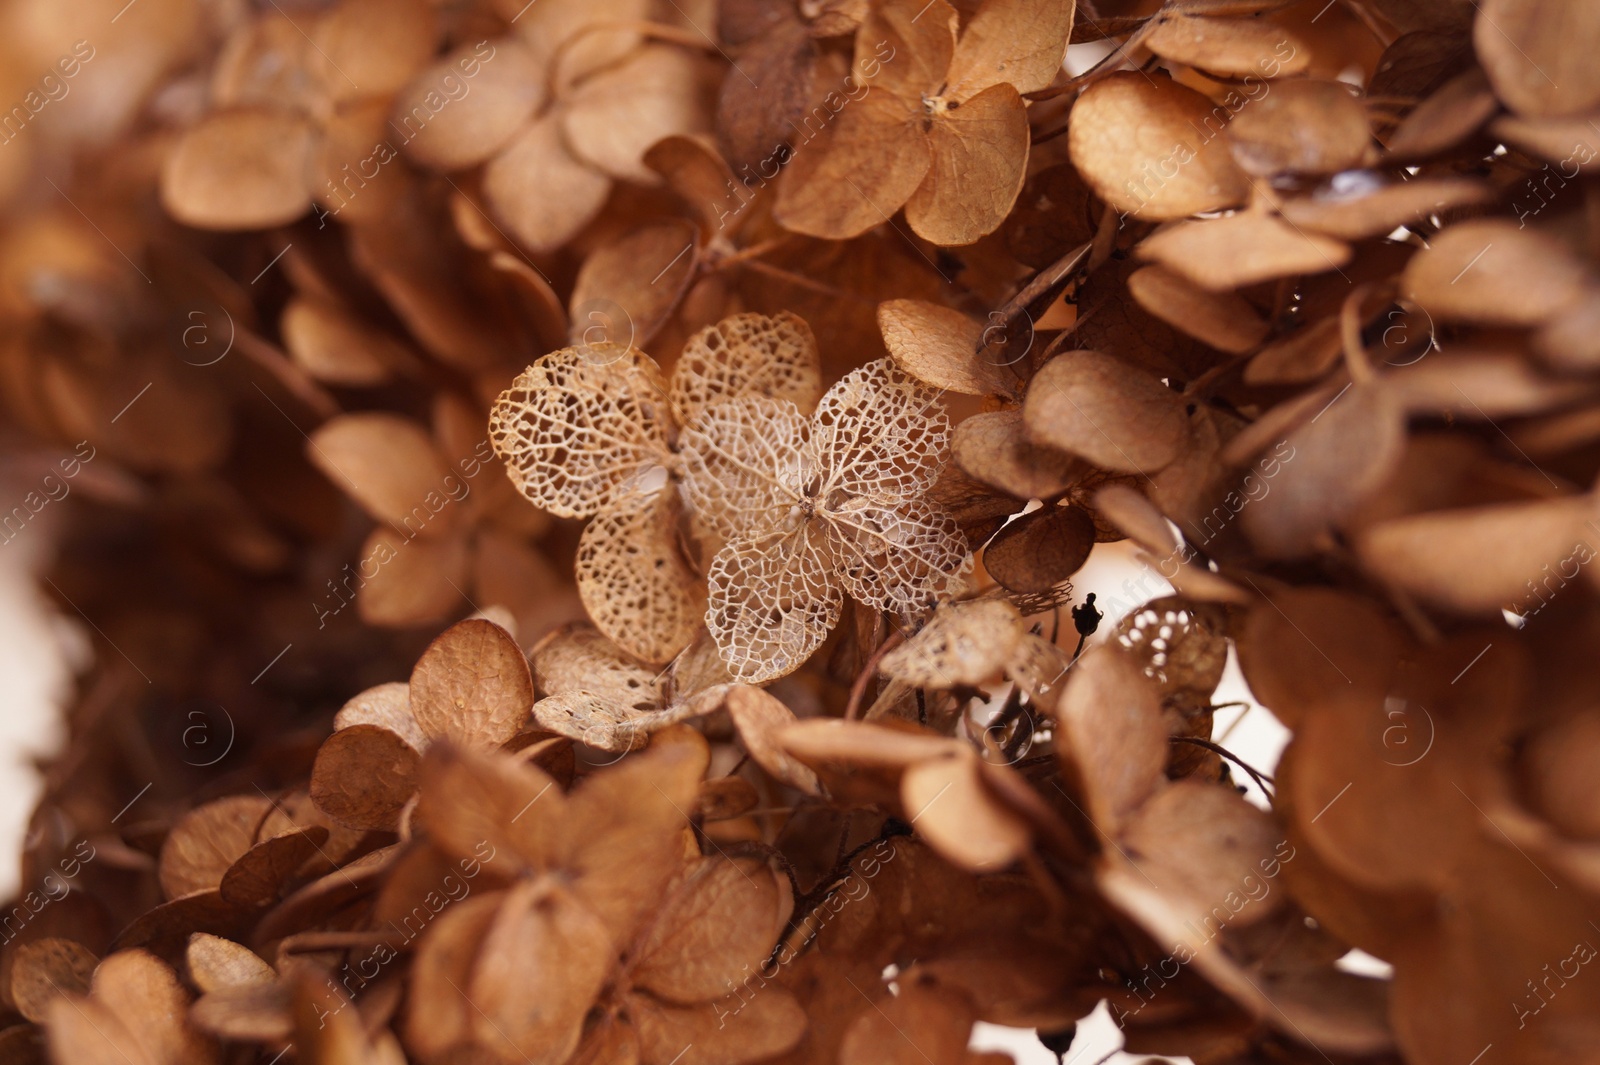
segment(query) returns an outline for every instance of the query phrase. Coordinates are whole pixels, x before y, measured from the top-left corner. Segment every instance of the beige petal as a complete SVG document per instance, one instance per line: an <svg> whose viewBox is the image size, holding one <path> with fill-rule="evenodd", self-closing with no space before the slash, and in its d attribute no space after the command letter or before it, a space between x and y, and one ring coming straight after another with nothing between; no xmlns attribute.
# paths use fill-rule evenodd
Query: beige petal
<svg viewBox="0 0 1600 1065"><path fill-rule="evenodd" d="M533 668L539 694L546 696L569 692L586 692L614 703L641 711L658 707L663 701L663 685L658 671L629 656L592 626L581 622L565 626L545 638L532 652Z"/></svg>
<svg viewBox="0 0 1600 1065"><path fill-rule="evenodd" d="M568 241L598 215L613 185L610 177L574 157L563 142L558 116L548 115L528 125L484 168L483 192L492 210L522 245L534 252L552 251Z"/></svg>
<svg viewBox="0 0 1600 1065"><path fill-rule="evenodd" d="M627 60L584 81L564 100L560 126L572 156L616 179L653 185L659 178L643 161L645 150L664 137L692 132L701 125L695 92L697 70L692 56L683 49L665 45L647 45L634 52Z"/></svg>
<svg viewBox="0 0 1600 1065"><path fill-rule="evenodd" d="M589 517L633 492L642 469L667 465L667 400L659 368L643 353L606 343L582 348L566 348L537 360L499 397L491 413L489 435L513 483L535 505L564 517Z"/></svg>
<svg viewBox="0 0 1600 1065"><path fill-rule="evenodd" d="M1003 587L1015 592L1042 593L1066 580L1086 563L1096 539L1094 521L1082 507L1049 505L1015 519L1002 528L984 549L983 568Z"/></svg>
<svg viewBox="0 0 1600 1065"><path fill-rule="evenodd" d="M763 683L799 669L821 644L836 623L842 608L842 593L834 583L832 550L827 540L827 530L810 521L792 533L729 541L715 557L707 575L710 592L706 622L731 676L746 683Z"/></svg>
<svg viewBox="0 0 1600 1065"><path fill-rule="evenodd" d="M494 5L518 33L537 58L542 73L555 69L558 92L596 71L614 64L639 47L640 33L628 24L639 24L650 17L649 0L542 0L530 7L526 0L496 0Z"/></svg>
<svg viewBox="0 0 1600 1065"><path fill-rule="evenodd" d="M324 610L336 613L344 608L343 596L354 583L359 617L367 624L381 627L400 628L442 622L461 608L471 560L468 541L457 536L440 539L411 539L384 527L375 528L363 545L361 559L326 596L318 609L319 622L325 619ZM368 568L377 571L369 577Z"/></svg>
<svg viewBox="0 0 1600 1065"><path fill-rule="evenodd" d="M91 984L92 999L105 1005L132 1038L131 1048L136 1058L141 1054L152 1063L178 1062L202 1064L217 1061L216 1045L184 1023L191 998L168 965L146 950L123 950L107 956L96 969ZM55 1015L65 1003L59 1001L50 1007Z"/></svg>
<svg viewBox="0 0 1600 1065"><path fill-rule="evenodd" d="M1233 161L1221 133L1228 120L1229 110L1187 87L1133 72L1111 74L1086 88L1073 107L1067 145L1074 165L1101 198L1116 209L1150 220L1172 219L1239 205L1250 197L1249 181Z"/></svg>
<svg viewBox="0 0 1600 1065"><path fill-rule="evenodd" d="M762 533L777 528L792 508L800 505L804 485L818 472L805 453L808 423L792 403L759 397L748 397L708 406L680 438L683 485L694 510L696 522L725 538Z"/></svg>
<svg viewBox="0 0 1600 1065"><path fill-rule="evenodd" d="M340 305L315 297L303 297L292 300L284 310L280 325L286 349L295 362L318 380L331 384L350 386L371 386L387 382L397 369L417 367L418 361L405 345L386 333L373 327Z"/></svg>
<svg viewBox="0 0 1600 1065"><path fill-rule="evenodd" d="M682 511L678 493L671 485L658 491L625 497L591 521L580 539L574 573L584 606L597 628L628 653L649 662L668 662L692 640L702 624L706 600L702 580L680 547Z"/></svg>
<svg viewBox="0 0 1600 1065"><path fill-rule="evenodd" d="M895 611L906 622L919 617L936 602L960 591L971 562L966 541L950 514L920 498L887 505L858 500L826 513L837 576L853 599L880 610Z"/></svg>
<svg viewBox="0 0 1600 1065"><path fill-rule="evenodd" d="M810 446L824 479L817 498L827 500L835 490L888 505L918 497L931 487L948 454L949 426L938 392L906 375L887 359L877 359L847 374L824 395L813 418Z"/></svg>
<svg viewBox="0 0 1600 1065"><path fill-rule="evenodd" d="M820 366L815 337L804 320L785 311L773 316L750 313L734 315L691 335L672 370L670 388L673 406L680 425L690 426L710 405L751 395L792 402L802 413L811 413L821 395Z"/></svg>
<svg viewBox="0 0 1600 1065"><path fill-rule="evenodd" d="M941 603L923 628L899 647L884 655L879 667L881 674L921 688L949 688L959 685L976 686L992 680L1006 670L1016 657L1024 631L1022 616L1012 604L1001 599L984 599L961 603Z"/></svg>
<svg viewBox="0 0 1600 1065"><path fill-rule="evenodd" d="M928 385L964 394L1009 396L1016 391L1017 381L1005 368L1004 355L990 350L988 341L1000 338L1001 330L987 330L983 324L955 309L919 300L897 299L879 304L877 318L886 348L897 367Z"/></svg>
<svg viewBox="0 0 1600 1065"><path fill-rule="evenodd" d="M486 161L510 143L545 100L545 74L528 49L512 37L460 45L414 77L395 97L390 121L406 154L423 166L441 170L458 170Z"/></svg>
<svg viewBox="0 0 1600 1065"><path fill-rule="evenodd" d="M669 219L648 225L598 247L586 258L576 280L570 300L571 313L570 340L581 347L594 347L605 343L645 347L678 307L681 299L701 269L698 229L686 219Z"/></svg>
<svg viewBox="0 0 1600 1065"><path fill-rule="evenodd" d="M264 985L278 979L275 970L257 955L239 943L205 933L194 933L189 938L185 954L185 962L189 977L204 993L226 988Z"/></svg>
<svg viewBox="0 0 1600 1065"><path fill-rule="evenodd" d="M1088 351L1074 351L1055 357L1034 376L1022 410L1028 436L1033 442L1073 453L1101 469L1147 475L1172 461L1188 436L1188 422L1181 397L1155 379L1107 355Z"/></svg>
<svg viewBox="0 0 1600 1065"><path fill-rule="evenodd" d="M823 139L800 143L779 184L774 217L785 229L838 241L852 238L891 220L924 181L933 163L933 149L923 129L920 102L915 111L890 91L871 91L843 107Z"/></svg>
<svg viewBox="0 0 1600 1065"><path fill-rule="evenodd" d="M221 111L202 120L185 132L166 160L161 177L161 200L168 212L181 223L205 229L259 229L291 223L311 208L309 183L314 132L308 119L291 113L262 110Z"/></svg>
<svg viewBox="0 0 1600 1065"><path fill-rule="evenodd" d="M1011 409L975 415L957 424L952 439L952 455L957 466L976 480L1021 499L1046 499L1063 494L1084 475L1087 469L1081 461L1062 451L1034 445L1027 440L1021 410Z"/></svg>
<svg viewBox="0 0 1600 1065"><path fill-rule="evenodd" d="M434 11L425 0L346 0L318 21L313 37L316 58L321 60L319 75L327 93L335 100L348 100L359 96L386 97L398 91L433 55L437 34Z"/></svg>
<svg viewBox="0 0 1600 1065"><path fill-rule="evenodd" d="M1163 783L1163 771L1168 759L1168 736L1155 685L1145 678L1136 662L1115 647L1101 646L1087 650L1070 671L1057 713L1061 735L1057 743L1059 755L1076 770L1092 825L1105 841L1117 837L1130 817Z"/></svg>
<svg viewBox="0 0 1600 1065"><path fill-rule="evenodd" d="M1184 222L1158 232L1139 245L1139 256L1161 263L1202 288L1218 291L1243 287L1262 281L1302 274L1315 274L1338 269L1350 260L1352 249L1338 240L1309 233L1274 217L1250 212L1211 220Z"/></svg>
<svg viewBox="0 0 1600 1065"><path fill-rule="evenodd" d="M928 174L906 203L906 220L918 235L943 246L968 245L999 228L1008 216L1025 181L1030 134L1026 108L1014 87L1004 83L993 85L955 107L951 100L942 114L935 114L928 136L933 161Z"/></svg>
<svg viewBox="0 0 1600 1065"><path fill-rule="evenodd" d="M1420 178L1375 187L1366 183L1354 183L1348 188L1342 188L1337 178L1331 185L1318 188L1309 195L1286 200L1282 206L1283 218L1292 225L1345 240L1356 240L1388 234L1398 227L1464 206L1483 202L1491 196L1488 186L1474 180L1458 178Z"/></svg>

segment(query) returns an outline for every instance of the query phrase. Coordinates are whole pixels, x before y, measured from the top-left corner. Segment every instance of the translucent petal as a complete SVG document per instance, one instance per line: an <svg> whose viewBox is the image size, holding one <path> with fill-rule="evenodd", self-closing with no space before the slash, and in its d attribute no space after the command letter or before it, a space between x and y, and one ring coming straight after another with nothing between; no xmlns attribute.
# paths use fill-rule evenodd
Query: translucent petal
<svg viewBox="0 0 1600 1065"><path fill-rule="evenodd" d="M776 316L748 313L733 315L694 334L685 345L671 375L670 396L680 424L689 425L711 404L750 395L790 401L803 412L812 411L821 393L820 370L816 341L809 326L797 316L783 311Z"/></svg>
<svg viewBox="0 0 1600 1065"><path fill-rule="evenodd" d="M642 470L667 463L667 402L660 370L647 355L606 343L561 349L537 360L500 396L491 414L490 436L512 482L535 505L563 517L588 517L632 491Z"/></svg>
<svg viewBox="0 0 1600 1065"><path fill-rule="evenodd" d="M561 693L541 700L533 706L533 717L540 727L597 749L609 752L625 752L644 745L650 733L693 716L696 707L686 706L640 711L589 693L576 691ZM705 710L715 708L706 703Z"/></svg>
<svg viewBox="0 0 1600 1065"><path fill-rule="evenodd" d="M959 588L970 560L966 541L952 516L921 500L904 501L890 507L865 499L856 499L839 510L823 514L835 540L837 572L850 596L866 604L912 618Z"/></svg>
<svg viewBox="0 0 1600 1065"><path fill-rule="evenodd" d="M686 646L700 627L706 599L698 574L684 557L679 542L681 506L677 492L669 486L652 492L631 494L616 501L590 523L580 538L576 561L576 577L580 597L598 629L628 653L650 662L666 662Z"/></svg>
<svg viewBox="0 0 1600 1065"><path fill-rule="evenodd" d="M942 394L906 374L885 358L855 369L827 391L813 417L812 450L826 479L819 499L824 506L832 505L836 493L861 496L885 505L920 496L932 486L947 456L951 426L939 401Z"/></svg>
<svg viewBox="0 0 1600 1065"><path fill-rule="evenodd" d="M815 475L806 448L807 420L791 402L755 397L747 397L706 408L680 438L683 483L695 511L696 521L726 539L776 529L792 509L801 503L803 486Z"/></svg>
<svg viewBox="0 0 1600 1065"><path fill-rule="evenodd" d="M538 694L543 697L582 692L634 711L644 711L659 708L663 695L661 677L657 670L629 656L590 624L578 622L563 627L542 641L533 651L532 662Z"/></svg>
<svg viewBox="0 0 1600 1065"><path fill-rule="evenodd" d="M705 621L734 679L759 684L796 670L811 656L837 621L843 604L840 591L833 583L833 562L826 528L814 520L789 531L730 541L717 555L708 574L710 601Z"/></svg>

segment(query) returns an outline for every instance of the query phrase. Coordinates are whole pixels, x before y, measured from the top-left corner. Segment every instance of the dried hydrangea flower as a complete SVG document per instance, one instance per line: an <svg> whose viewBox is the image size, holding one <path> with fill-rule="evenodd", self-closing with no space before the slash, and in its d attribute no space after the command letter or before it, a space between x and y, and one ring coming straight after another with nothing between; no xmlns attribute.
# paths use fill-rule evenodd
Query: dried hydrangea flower
<svg viewBox="0 0 1600 1065"><path fill-rule="evenodd" d="M576 576L580 595L597 628L629 654L649 662L665 662L688 644L700 626L705 602L698 575L683 556L678 541L682 504L671 480L679 465L680 434L712 418L717 405L749 396L782 402L795 410L814 404L821 385L815 340L805 322L787 313L774 316L738 314L700 331L688 340L667 384L657 364L643 352L609 343L564 348L536 360L500 397L491 415L490 436L516 487L537 506L561 517L594 518L579 541Z"/></svg>
<svg viewBox="0 0 1600 1065"><path fill-rule="evenodd" d="M848 374L826 394L809 420L791 402L752 397L711 407L683 436L684 482L700 520L726 541L709 568L710 604L706 621L734 678L749 682L767 681L797 669L821 643L840 616L844 593L873 608L912 617L952 590L969 562L966 543L952 517L924 499L946 458L950 426L934 392L881 359Z"/></svg>

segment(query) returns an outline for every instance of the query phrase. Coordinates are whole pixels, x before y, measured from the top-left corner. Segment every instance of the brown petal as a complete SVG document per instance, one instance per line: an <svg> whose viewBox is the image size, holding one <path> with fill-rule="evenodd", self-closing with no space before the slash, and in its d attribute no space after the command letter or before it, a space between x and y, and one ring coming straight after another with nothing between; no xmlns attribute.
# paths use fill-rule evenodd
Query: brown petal
<svg viewBox="0 0 1600 1065"><path fill-rule="evenodd" d="M795 1046L807 1029L807 1015L789 992L780 987L767 986L748 999L736 996L694 1007L672 1007L640 997L630 998L630 1011L638 1031L641 1065L672 1065L690 1046L697 1065L739 1065L766 1060Z"/></svg>
<svg viewBox="0 0 1600 1065"><path fill-rule="evenodd" d="M484 195L496 217L502 220L515 238L531 252L547 252L561 246L598 215L610 191L612 179L574 157L563 142L558 116L551 114L527 125L486 167L483 176Z"/></svg>
<svg viewBox="0 0 1600 1065"><path fill-rule="evenodd" d="M1565 587L1595 553L1597 507L1586 496L1561 498L1423 513L1378 523L1361 532L1356 549L1366 568L1381 579L1434 604L1465 613L1497 613L1503 607L1524 615L1536 613Z"/></svg>
<svg viewBox="0 0 1600 1065"><path fill-rule="evenodd" d="M317 807L338 823L360 829L394 830L400 812L415 792L419 752L404 739L380 725L357 724L337 731L320 746L311 773L310 794Z"/></svg>
<svg viewBox="0 0 1600 1065"><path fill-rule="evenodd" d="M474 752L437 743L425 754L419 773L419 799L415 817L435 844L453 858L498 862L497 869L513 869L523 866L538 870L549 868L563 856L562 823L568 805L565 795L545 771L505 755Z"/></svg>
<svg viewBox="0 0 1600 1065"><path fill-rule="evenodd" d="M700 125L695 94L696 67L692 56L683 49L666 45L647 45L634 51L628 59L583 81L566 99L560 127L574 157L618 180L651 185L658 178L643 162L644 151L663 137L692 132Z"/></svg>
<svg viewBox="0 0 1600 1065"><path fill-rule="evenodd" d="M1248 301L1232 293L1207 291L1195 285L1179 274L1163 266L1147 266L1138 270L1127 278L1128 292L1149 312L1174 327L1220 350L1233 354L1241 354L1258 346L1270 333L1270 326Z"/></svg>
<svg viewBox="0 0 1600 1065"><path fill-rule="evenodd" d="M908 982L899 995L887 996L863 1009L845 1032L838 1058L840 1065L964 1065L967 1049L975 1016L971 1003L962 994L931 984Z"/></svg>
<svg viewBox="0 0 1600 1065"><path fill-rule="evenodd" d="M401 737L419 753L427 746L427 738L419 729L410 708L409 684L404 682L388 682L370 688L347 701L334 718L333 728L337 730L360 724L379 726Z"/></svg>
<svg viewBox="0 0 1600 1065"><path fill-rule="evenodd" d="M978 481L1021 499L1047 499L1064 493L1085 474L1085 466L1081 461L1064 452L1030 443L1027 438L1022 412L1013 409L973 415L956 426L952 439L952 456L960 469Z"/></svg>
<svg viewBox="0 0 1600 1065"><path fill-rule="evenodd" d="M467 990L474 1009L471 1025L477 1042L499 1056L522 1059L531 1065L562 1065L577 1047L584 1019L613 963L612 948L606 929L578 895L556 881L541 879L513 886L487 929Z"/></svg>
<svg viewBox="0 0 1600 1065"><path fill-rule="evenodd" d="M1594 109L1600 102L1600 72L1589 61L1583 43L1600 38L1600 10L1589 4L1548 3L1544 0L1483 0L1473 26L1473 45L1496 93L1513 110L1533 116L1565 115Z"/></svg>
<svg viewBox="0 0 1600 1065"><path fill-rule="evenodd" d="M917 234L941 246L969 245L1000 227L1012 209L1025 181L1030 131L1025 107L1014 86L1003 83L990 86L972 97L934 117L928 136L932 160L930 170L906 203L906 220Z"/></svg>
<svg viewBox="0 0 1600 1065"><path fill-rule="evenodd" d="M309 179L314 132L309 121L302 116L278 111L241 110L215 113L189 129L169 154L162 172L161 195L163 206L181 223L207 229L255 229L288 224L303 215L311 206Z"/></svg>
<svg viewBox="0 0 1600 1065"><path fill-rule="evenodd" d="M1239 19L1172 14L1157 17L1141 43L1162 58L1222 76L1268 78L1301 73L1310 66L1311 50L1306 42L1280 25L1257 19Z"/></svg>
<svg viewBox="0 0 1600 1065"><path fill-rule="evenodd" d="M1564 243L1545 233L1521 227L1508 219L1476 219L1449 226L1409 260L1401 280L1402 292L1419 303L1438 321L1456 320L1488 324L1536 326L1581 295L1586 274L1583 265Z"/></svg>
<svg viewBox="0 0 1600 1065"><path fill-rule="evenodd" d="M958 755L919 762L907 768L901 780L901 798L908 821L915 824L917 831L940 855L962 868L977 872L998 870L1012 864L1029 850L1033 837L1025 821L1002 803L984 785L978 757L967 750Z"/></svg>
<svg viewBox="0 0 1600 1065"><path fill-rule="evenodd" d="M1249 197L1250 183L1231 158L1226 141L1217 137L1227 122L1228 110L1191 89L1166 80L1154 80L1139 72L1118 72L1097 81L1084 90L1073 107L1068 138L1071 161L1103 200L1117 209L1145 219L1164 220L1240 205Z"/></svg>
<svg viewBox="0 0 1600 1065"><path fill-rule="evenodd" d="M145 950L124 950L106 957L96 969L91 983L93 1000L100 1001L131 1035L134 1047L154 1063L174 1062L197 1063L217 1061L214 1044L184 1023L190 998L169 966ZM53 1004L52 1013L58 1013L66 1003Z"/></svg>
<svg viewBox="0 0 1600 1065"><path fill-rule="evenodd" d="M985 325L952 308L918 300L900 299L883 302L878 306L877 318L886 348L896 364L908 374L932 386L968 395L1012 395L1018 383L987 351Z"/></svg>
<svg viewBox="0 0 1600 1065"><path fill-rule="evenodd" d="M1189 431L1182 398L1155 379L1107 355L1089 351L1073 351L1055 357L1034 376L1022 410L1027 433L1031 441L1075 454L1102 470L1148 474L1174 460Z"/></svg>
<svg viewBox="0 0 1600 1065"><path fill-rule="evenodd" d="M468 897L442 910L419 941L413 963L405 1029L407 1045L423 1060L440 1060L447 1054L472 1043L476 1028L483 1023L470 990L476 959L505 898L504 893L497 892ZM509 1051L505 1040L490 1033L490 1046Z"/></svg>
<svg viewBox="0 0 1600 1065"><path fill-rule="evenodd" d="M441 170L460 170L489 159L506 146L545 100L545 74L526 47L513 38L501 37L489 42L462 44L417 75L395 98L391 119L408 156L424 166Z"/></svg>
<svg viewBox="0 0 1600 1065"><path fill-rule="evenodd" d="M1239 511L1242 527L1265 556L1276 558L1295 557L1316 549L1317 545L1387 478L1399 460L1405 445L1404 415L1391 394L1377 385L1352 386L1285 439L1289 454L1278 453L1283 463L1266 494L1250 501L1234 492L1222 502L1227 511Z"/></svg>
<svg viewBox="0 0 1600 1065"><path fill-rule="evenodd" d="M260 839L290 827L287 818L277 810L269 799L260 795L237 795L215 801L188 811L172 828L162 846L159 863L161 884L169 899L194 892L219 887L226 870Z"/></svg>
<svg viewBox="0 0 1600 1065"><path fill-rule="evenodd" d="M980 91L1002 82L1011 84L1019 93L1036 92L1049 86L1061 73L1067 42L1071 36L1076 5L1046 0L991 0L981 5L964 28L949 67L946 95L964 101Z"/></svg>
<svg viewBox="0 0 1600 1065"><path fill-rule="evenodd" d="M1152 795L1161 782L1168 757L1168 732L1162 718L1156 687L1145 677L1136 662L1113 647L1102 646L1088 650L1071 669L1057 711L1061 735L1058 740L1058 754L1075 767L1093 827L1106 838L1115 838L1131 815Z"/></svg>
<svg viewBox="0 0 1600 1065"><path fill-rule="evenodd" d="M332 9L318 22L314 36L316 56L324 62L319 74L328 94L335 100L352 99L359 95L386 97L398 91L418 68L431 59L436 43L435 13L424 0L349 0Z"/></svg>
<svg viewBox="0 0 1600 1065"><path fill-rule="evenodd" d="M376 329L338 304L316 297L302 297L292 301L284 310L280 325L286 349L295 362L314 378L330 384L361 387L380 384L390 379L396 371L418 366L418 361L405 345L386 333Z"/></svg>
<svg viewBox="0 0 1600 1065"><path fill-rule="evenodd" d="M87 947L70 939L44 937L17 945L11 962L10 983L10 1000L24 1017L36 1023L45 1023L51 1001L63 995L82 995L88 993L91 976L99 960Z"/></svg>
<svg viewBox="0 0 1600 1065"><path fill-rule="evenodd" d="M1344 240L1357 240L1387 234L1399 226L1462 206L1484 202L1491 197L1490 189L1480 182L1462 178L1419 178L1414 180L1375 186L1367 182L1351 182L1348 188L1342 188L1339 180L1315 190L1309 195L1286 200L1281 207L1284 219L1293 225Z"/></svg>
<svg viewBox="0 0 1600 1065"><path fill-rule="evenodd" d="M386 413L358 413L338 416L314 432L307 444L308 457L334 485L354 498L372 517L412 536L441 537L454 530L464 509L453 505L443 489L448 471L427 430L409 419Z"/></svg>
<svg viewBox="0 0 1600 1065"><path fill-rule="evenodd" d="M185 960L189 978L203 993L236 987L258 986L273 982L278 978L276 972L256 954L240 944L220 937L203 933L191 934L185 953Z"/></svg>
<svg viewBox="0 0 1600 1065"><path fill-rule="evenodd" d="M843 107L824 139L813 145L809 140L798 146L793 160L785 169L773 213L776 220L790 231L837 240L850 239L886 222L913 196L933 166L933 149L920 124L921 116L889 91L872 91Z"/></svg>
<svg viewBox="0 0 1600 1065"><path fill-rule="evenodd" d="M672 219L654 223L598 247L586 258L575 282L570 302L572 320L570 341L583 349L593 349L600 342L638 346L647 345L673 312L698 269L698 228L686 220Z"/></svg>
<svg viewBox="0 0 1600 1065"><path fill-rule="evenodd" d="M1002 586L1016 592L1043 592L1064 581L1084 565L1095 542L1095 527L1091 516L1082 507L1048 505L1011 521L999 531L984 550L983 567Z"/></svg>
<svg viewBox="0 0 1600 1065"><path fill-rule="evenodd" d="M1204 288L1216 291L1241 287L1282 277L1336 270L1350 260L1351 248L1339 241L1306 232L1273 217L1257 213L1243 213L1217 219L1181 223L1152 235L1139 245L1141 257L1157 261Z"/></svg>
<svg viewBox="0 0 1600 1065"><path fill-rule="evenodd" d="M321 826L311 826L281 833L257 843L237 859L225 872L220 882L220 892L224 901L242 907L263 907L279 900L284 884L311 859L324 853L322 846L328 838L328 829Z"/></svg>
<svg viewBox="0 0 1600 1065"><path fill-rule="evenodd" d="M761 968L782 929L788 909L789 884L764 864L720 858L705 859L674 890L658 913L650 937L639 947L633 975L634 986L674 1003L691 1005L733 994L738 983Z"/></svg>
<svg viewBox="0 0 1600 1065"><path fill-rule="evenodd" d="M1373 152L1367 114L1356 92L1343 82L1306 79L1288 79L1271 84L1269 91L1239 112L1225 131L1235 160L1248 173L1266 178L1281 173L1326 174L1357 168Z"/></svg>
<svg viewBox="0 0 1600 1065"><path fill-rule="evenodd" d="M513 737L525 724L534 699L533 681L526 658L509 633L490 621L469 619L449 628L427 647L412 673L410 691L412 711L423 733L432 738L446 737L463 745L496 746Z"/></svg>
<svg viewBox="0 0 1600 1065"><path fill-rule="evenodd" d="M737 685L728 690L726 707L742 743L753 761L777 780L811 795L821 794L820 785L814 772L796 760L784 747L780 737L797 719L787 706L760 688L744 685Z"/></svg>
<svg viewBox="0 0 1600 1065"><path fill-rule="evenodd" d="M339 586L326 594L323 605L336 613L343 608L343 598L355 580L359 617L368 625L399 628L437 623L460 613L470 560L469 540L457 536L438 539L411 539L381 525L364 542L360 560L346 572ZM365 575L368 568L377 570L370 578ZM323 607L318 608L319 619L323 617Z"/></svg>
<svg viewBox="0 0 1600 1065"><path fill-rule="evenodd" d="M1001 599L983 599L962 603L942 602L922 629L899 647L884 655L879 667L881 674L921 688L947 688L959 685L979 685L999 675L1017 658L1024 630L1022 618L1016 607Z"/></svg>

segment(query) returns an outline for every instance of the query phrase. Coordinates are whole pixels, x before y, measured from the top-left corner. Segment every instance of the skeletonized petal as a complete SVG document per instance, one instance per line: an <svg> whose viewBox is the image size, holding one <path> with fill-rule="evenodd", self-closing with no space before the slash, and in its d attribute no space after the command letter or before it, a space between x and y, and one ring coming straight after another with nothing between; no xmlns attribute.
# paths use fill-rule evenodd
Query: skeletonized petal
<svg viewBox="0 0 1600 1065"><path fill-rule="evenodd" d="M835 491L889 505L924 494L934 483L948 453L950 426L939 399L941 393L908 376L887 359L878 359L853 371L826 392L813 418L811 445L819 466L826 474L820 502L826 507Z"/></svg>
<svg viewBox="0 0 1600 1065"><path fill-rule="evenodd" d="M596 517L582 533L575 564L579 595L598 629L625 651L648 662L666 662L688 644L699 628L706 600L699 577L680 551L678 536L681 508L677 492L669 486L652 492L628 495Z"/></svg>
<svg viewBox="0 0 1600 1065"><path fill-rule="evenodd" d="M725 539L774 529L800 498L800 490L813 473L806 447L807 419L788 401L749 396L707 408L680 436L683 482L699 522Z"/></svg>
<svg viewBox="0 0 1600 1065"><path fill-rule="evenodd" d="M748 313L733 315L696 333L687 342L672 372L670 390L673 407L681 425L689 425L710 405L751 395L791 401L804 413L814 408L821 392L819 357L815 338L806 322L790 312L781 312L776 316Z"/></svg>
<svg viewBox="0 0 1600 1065"><path fill-rule="evenodd" d="M666 394L658 367L644 353L605 343L560 349L537 360L499 398L491 414L490 436L512 482L533 504L562 517L587 517L627 495L642 469L667 462Z"/></svg>
<svg viewBox="0 0 1600 1065"><path fill-rule="evenodd" d="M835 541L837 571L847 591L855 599L881 610L893 610L903 616L912 616L931 606L934 600L949 595L970 562L967 543L953 517L920 499L887 506L861 498L826 516Z"/></svg>
<svg viewBox="0 0 1600 1065"><path fill-rule="evenodd" d="M825 527L810 521L793 531L731 541L718 553L709 571L710 601L705 621L734 679L758 684L782 676L799 668L820 645L839 618L843 596L834 584L834 565Z"/></svg>

